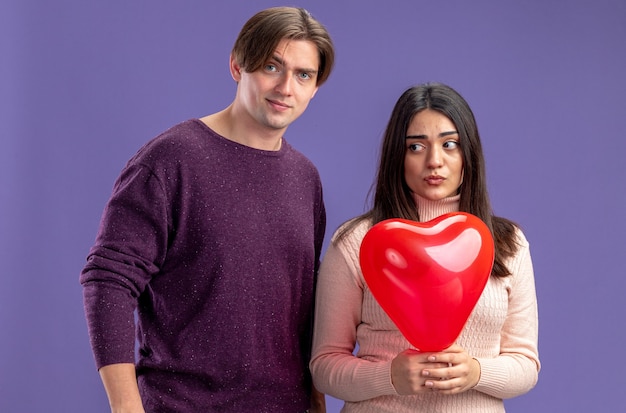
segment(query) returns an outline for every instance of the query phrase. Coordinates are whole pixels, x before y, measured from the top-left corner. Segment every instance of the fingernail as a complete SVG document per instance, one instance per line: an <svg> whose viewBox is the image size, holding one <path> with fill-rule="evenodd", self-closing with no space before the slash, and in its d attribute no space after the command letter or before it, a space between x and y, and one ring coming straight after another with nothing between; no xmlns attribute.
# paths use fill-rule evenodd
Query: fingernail
<svg viewBox="0 0 626 413"><path fill-rule="evenodd" d="M436 361L436 357L434 356L429 356L428 359L431 363L432 362Z"/></svg>

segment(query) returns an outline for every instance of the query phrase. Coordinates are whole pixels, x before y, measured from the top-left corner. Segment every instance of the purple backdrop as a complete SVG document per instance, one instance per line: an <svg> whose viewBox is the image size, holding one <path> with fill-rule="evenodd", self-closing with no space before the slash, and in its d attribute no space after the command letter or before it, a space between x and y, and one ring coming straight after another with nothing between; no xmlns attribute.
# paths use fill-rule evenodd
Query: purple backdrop
<svg viewBox="0 0 626 413"><path fill-rule="evenodd" d="M456 87L474 107L486 149L490 191L496 212L520 222L530 240L535 267L540 313L540 355L544 366L537 387L527 395L507 402L508 412L563 412L622 411L626 384L622 354L626 347L625 184L624 159L626 140L623 135L626 88L626 4L623 0L506 2L500 1L359 1L314 0L290 2L306 7L328 26L338 50L337 68L301 118L288 130L287 139L316 162L324 182L330 233L345 219L362 212L373 177L380 138L394 101L408 85L435 79ZM147 140L174 123L220 110L230 102L236 88L228 73L228 53L240 26L255 12L276 2L165 1L3 0L0 7L0 412L105 412L109 408L89 349L78 278L114 180L127 159ZM329 412L337 412L341 403L329 398Z"/></svg>

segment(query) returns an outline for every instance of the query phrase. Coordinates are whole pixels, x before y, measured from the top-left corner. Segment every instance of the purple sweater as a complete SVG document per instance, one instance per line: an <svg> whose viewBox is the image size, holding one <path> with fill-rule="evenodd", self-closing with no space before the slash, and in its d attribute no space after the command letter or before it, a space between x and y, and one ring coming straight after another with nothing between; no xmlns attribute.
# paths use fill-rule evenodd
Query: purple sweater
<svg viewBox="0 0 626 413"><path fill-rule="evenodd" d="M325 228L325 215L320 178L312 163L283 140L281 149L275 152L252 149L221 137L198 120L190 120L173 127L145 145L127 164L117 181L103 215L98 235L80 279L84 289L85 310L97 368L114 363L136 362L141 395L147 412L298 412L309 408L310 382L308 369L314 285ZM135 336L139 342L137 362L135 356ZM137 328L133 310L137 309Z"/></svg>

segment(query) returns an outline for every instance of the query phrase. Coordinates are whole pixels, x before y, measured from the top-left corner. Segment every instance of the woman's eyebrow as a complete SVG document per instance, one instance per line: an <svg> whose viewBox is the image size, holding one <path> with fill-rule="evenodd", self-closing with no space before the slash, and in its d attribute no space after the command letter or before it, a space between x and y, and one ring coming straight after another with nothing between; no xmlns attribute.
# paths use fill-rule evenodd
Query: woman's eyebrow
<svg viewBox="0 0 626 413"><path fill-rule="evenodd" d="M458 135L458 133L455 129L454 131L449 131L443 132L438 135L439 138L441 138L452 135ZM428 139L427 135L408 135L404 138L407 139Z"/></svg>

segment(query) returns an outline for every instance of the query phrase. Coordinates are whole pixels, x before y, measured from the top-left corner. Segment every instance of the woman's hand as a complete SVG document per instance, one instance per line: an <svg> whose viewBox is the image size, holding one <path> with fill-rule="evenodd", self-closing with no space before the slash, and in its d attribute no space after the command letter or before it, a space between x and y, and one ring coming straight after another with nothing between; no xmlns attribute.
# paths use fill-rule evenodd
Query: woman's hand
<svg viewBox="0 0 626 413"><path fill-rule="evenodd" d="M325 413L326 411L325 395L317 390L313 384L312 388L311 403L311 408L306 412L311 413Z"/></svg>
<svg viewBox="0 0 626 413"><path fill-rule="evenodd" d="M440 370L448 367L447 362L430 361L429 358L434 356L438 353L423 353L416 350L409 349L400 353L392 360L391 369L391 374L392 382L398 394L403 395L411 395L426 391L430 392L432 390L426 387L426 381L433 380L432 376L425 376L424 371L440 373Z"/></svg>
<svg viewBox="0 0 626 413"><path fill-rule="evenodd" d="M407 395L436 391L445 394L454 394L463 392L472 388L478 383L480 376L480 364L465 352L464 348L454 345L442 352L430 353L424 353L414 350L406 350L398 355L392 362L391 369L392 382L398 394Z"/></svg>

